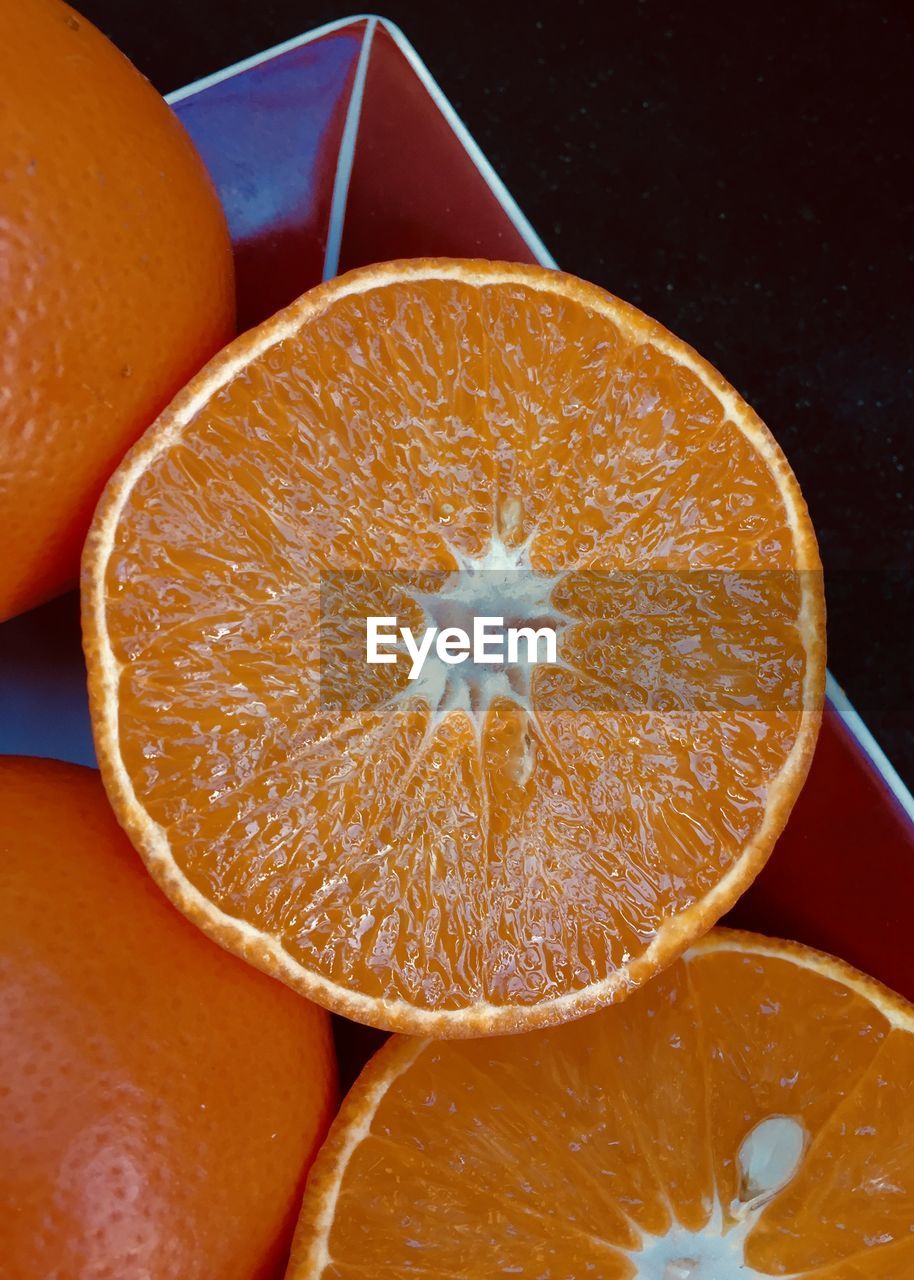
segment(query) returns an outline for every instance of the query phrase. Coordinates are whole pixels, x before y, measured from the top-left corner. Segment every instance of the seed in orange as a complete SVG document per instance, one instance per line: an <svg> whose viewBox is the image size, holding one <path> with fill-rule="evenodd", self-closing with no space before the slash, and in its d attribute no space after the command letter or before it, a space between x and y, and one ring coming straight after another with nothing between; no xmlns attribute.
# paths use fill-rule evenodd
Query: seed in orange
<svg viewBox="0 0 914 1280"><path fill-rule="evenodd" d="M213 937L327 1006L374 1025L438 1035L473 1035L558 1022L619 998L672 960L732 903L762 866L803 782L818 726L824 671L823 602L814 534L795 480L769 432L715 371L657 324L599 289L556 272L498 263L420 260L368 268L322 286L226 350L178 398L111 479L84 552L83 620L95 735L103 776L119 817L166 893ZM487 616L556 624L556 662L447 666L410 683L406 663L366 665L366 618L392 616L416 626Z"/></svg>
<svg viewBox="0 0 914 1280"><path fill-rule="evenodd" d="M565 1026L514 1037L460 1042L394 1037L369 1064L347 1098L309 1178L287 1280L349 1280L358 1276L445 1276L461 1280L503 1275L612 1280L757 1280L770 1276L831 1280L903 1280L914 1272L914 1120L908 1098L914 1062L914 1007L842 963L797 945L719 929L627 1002Z"/></svg>
<svg viewBox="0 0 914 1280"><path fill-rule="evenodd" d="M208 942L160 894L115 821L96 772L56 762L0 757L0 1272L11 1280L77 1276L132 1280L181 1276L181 1280L268 1280L283 1265L308 1167L332 1117L336 1075L327 1014Z"/></svg>
<svg viewBox="0 0 914 1280"><path fill-rule="evenodd" d="M4 6L0 52L0 262L0 350L0 527L5 542L0 567L0 620L31 607L76 582L81 546L103 485L127 449L188 379L234 333L234 293L231 249L225 219L206 171L183 127L154 89L99 31L60 0L18 0Z"/></svg>

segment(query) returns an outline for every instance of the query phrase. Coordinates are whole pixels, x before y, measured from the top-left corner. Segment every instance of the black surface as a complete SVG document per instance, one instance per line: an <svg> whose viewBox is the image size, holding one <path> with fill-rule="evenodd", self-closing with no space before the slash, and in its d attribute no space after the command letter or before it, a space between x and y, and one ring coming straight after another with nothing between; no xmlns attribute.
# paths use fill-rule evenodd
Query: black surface
<svg viewBox="0 0 914 1280"><path fill-rule="evenodd" d="M559 262L642 307L699 349L740 389L770 425L798 473L817 528L828 575L830 665L908 783L914 786L914 380L912 376L912 76L914 72L914 8L881 0L753 6L592 0L588 3L392 3L382 11L404 29ZM82 0L81 7L163 92L351 10L346 4L278 0Z"/></svg>

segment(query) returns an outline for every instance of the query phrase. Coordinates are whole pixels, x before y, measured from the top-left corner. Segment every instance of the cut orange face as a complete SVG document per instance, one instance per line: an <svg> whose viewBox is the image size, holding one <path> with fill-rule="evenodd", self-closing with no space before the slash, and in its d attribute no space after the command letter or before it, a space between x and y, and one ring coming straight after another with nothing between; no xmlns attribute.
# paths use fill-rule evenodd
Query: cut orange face
<svg viewBox="0 0 914 1280"><path fill-rule="evenodd" d="M418 1275L477 1280L495 1275L535 1276L540 1280L593 1276L606 1280L751 1280L771 1276L829 1280L904 1280L914 1274L914 1119L908 1098L914 1062L914 1008L839 961L793 944L722 930L713 932L629 1001L563 1027L518 1036L453 1043L396 1036L375 1056L353 1088L311 1173L286 1280L347 1280Z"/></svg>
<svg viewBox="0 0 914 1280"><path fill-rule="evenodd" d="M374 1025L450 1037L557 1023L619 998L672 960L727 909L764 863L806 774L818 726L824 677L824 612L816 542L797 484L770 433L714 370L657 324L597 288L545 269L484 262L414 261L367 268L322 286L229 348L203 371L124 462L102 499L84 555L84 632L98 756L113 805L159 883L183 911L220 942L327 1006ZM433 634L436 656L414 673L405 651L384 650L395 662L368 663L368 618L382 634ZM521 638L487 651L497 662L460 659L461 641L481 618L497 618Z"/></svg>

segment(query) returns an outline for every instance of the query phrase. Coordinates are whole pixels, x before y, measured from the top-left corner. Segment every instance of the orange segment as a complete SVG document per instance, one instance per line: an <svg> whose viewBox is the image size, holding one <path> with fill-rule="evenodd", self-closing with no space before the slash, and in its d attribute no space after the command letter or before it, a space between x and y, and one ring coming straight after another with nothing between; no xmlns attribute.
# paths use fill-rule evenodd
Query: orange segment
<svg viewBox="0 0 914 1280"><path fill-rule="evenodd" d="M772 1275L823 1280L901 1280L910 1270L914 1213L914 1144L906 1099L914 1053L914 1007L836 960L793 944L718 929L628 1001L562 1027L515 1037L451 1042L394 1037L370 1063L345 1102L309 1180L287 1280L315 1280L371 1274L383 1279L419 1274L474 1280L496 1274L536 1275L541 1280L595 1275L637 1280L755 1280Z"/></svg>
<svg viewBox="0 0 914 1280"><path fill-rule="evenodd" d="M366 269L323 286L230 348L185 391L111 481L84 555L84 626L97 745L111 799L155 876L178 905L214 937L328 1006L381 1026L459 1036L556 1022L623 996L673 958L729 906L763 864L803 781L817 731L824 674L823 606L815 539L796 483L769 432L714 371L658 325L604 292L558 273L504 264L422 261ZM464 626L474 616L501 616L509 626L554 629L557 649L540 662L429 664L413 684L405 662L367 666L363 644L369 614L415 628Z"/></svg>
<svg viewBox="0 0 914 1280"><path fill-rule="evenodd" d="M802 1116L807 1142L814 1141L842 1098L853 1090L880 1053L890 1027L869 996L839 983L797 979L794 961L734 950L695 956L688 970L696 997L696 1013L706 1045L712 1048L705 1063L712 1122L711 1142L716 1156L715 1176L725 1220L732 1221L731 1206L739 1202L740 1168L735 1156L743 1136L770 1115ZM714 1056L713 1045L732 1044L735 1052ZM767 1045L777 1052L765 1053Z"/></svg>
<svg viewBox="0 0 914 1280"><path fill-rule="evenodd" d="M766 1265L774 1256L794 1270L828 1263L849 1253L865 1252L877 1246L905 1242L910 1248L914 1213L914 1181L911 1177L911 1154L914 1149L914 1124L910 1104L910 1083L914 1075L914 1038L907 1029L893 1029L852 1090L837 1105L815 1138L805 1169L750 1240L749 1257L759 1265ZM865 1217L856 1212L860 1198L867 1198L869 1208Z"/></svg>
<svg viewBox="0 0 914 1280"><path fill-rule="evenodd" d="M809 1273L811 1280L908 1280L914 1270L914 1239L873 1250L868 1250L855 1256L850 1260Z"/></svg>

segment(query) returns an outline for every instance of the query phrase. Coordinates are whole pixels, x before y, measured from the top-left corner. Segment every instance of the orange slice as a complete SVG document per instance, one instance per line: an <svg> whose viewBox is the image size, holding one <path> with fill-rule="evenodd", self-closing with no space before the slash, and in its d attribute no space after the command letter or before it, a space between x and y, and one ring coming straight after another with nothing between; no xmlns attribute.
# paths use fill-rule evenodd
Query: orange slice
<svg viewBox="0 0 914 1280"><path fill-rule="evenodd" d="M545 269L484 262L418 261L375 266L327 283L231 346L189 386L114 474L84 552L84 631L98 756L114 807L165 892L211 936L330 1008L383 1027L455 1037L558 1022L619 998L669 962L726 910L763 864L804 779L817 733L824 676L824 610L815 538L796 482L768 430L718 374L659 325L597 288ZM367 618L389 616L419 632L488 617L552 632L557 645L495 664L437 661L411 681L407 663L367 664Z"/></svg>
<svg viewBox="0 0 914 1280"><path fill-rule="evenodd" d="M500 1275L609 1280L745 1280L769 1276L813 1277L817 1280L901 1280L914 1274L914 1117L908 1100L914 1063L914 1007L839 961L794 944L719 929L628 1001L569 1025L516 1037L458 1042L393 1037L368 1065L344 1103L310 1176L286 1280L346 1280L424 1275L464 1280Z"/></svg>

